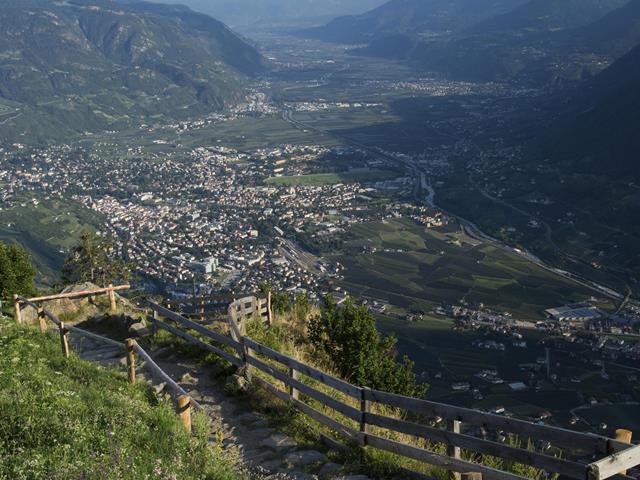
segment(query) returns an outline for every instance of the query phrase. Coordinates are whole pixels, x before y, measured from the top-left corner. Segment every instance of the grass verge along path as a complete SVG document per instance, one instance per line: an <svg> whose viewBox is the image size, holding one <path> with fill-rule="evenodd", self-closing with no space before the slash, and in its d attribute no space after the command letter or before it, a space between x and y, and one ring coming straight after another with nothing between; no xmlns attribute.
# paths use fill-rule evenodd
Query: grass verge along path
<svg viewBox="0 0 640 480"><path fill-rule="evenodd" d="M231 462L224 457L220 449L208 444L209 428L206 418L195 416L195 436L189 435L180 424L170 403L158 398L145 383L131 387L123 374L74 357L63 359L58 338L53 335L43 335L34 329L17 326L7 320L0 319L0 447L0 479L62 479L89 478L134 480L148 478L226 480L240 479Z"/></svg>

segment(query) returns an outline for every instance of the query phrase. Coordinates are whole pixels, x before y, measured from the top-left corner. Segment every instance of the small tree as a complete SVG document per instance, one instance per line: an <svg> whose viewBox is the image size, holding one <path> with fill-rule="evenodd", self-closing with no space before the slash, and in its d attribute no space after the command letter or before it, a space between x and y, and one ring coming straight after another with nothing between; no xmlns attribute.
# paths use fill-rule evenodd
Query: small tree
<svg viewBox="0 0 640 480"><path fill-rule="evenodd" d="M417 384L413 370L413 363L406 356L401 363L396 360L396 338L392 336L382 337L376 327L375 320L366 307L358 307L348 298L343 307L339 307L330 296L326 301L326 306L321 313L310 320L308 328L310 341L316 349L325 354L344 378L359 385L409 396L423 396L427 386Z"/></svg>
<svg viewBox="0 0 640 480"><path fill-rule="evenodd" d="M65 261L62 271L63 283L68 284L83 282L100 282L104 285L128 281L131 277L131 270L130 265L118 258L113 243L109 240L100 238L94 233L86 233L81 236L81 242L71 253Z"/></svg>
<svg viewBox="0 0 640 480"><path fill-rule="evenodd" d="M309 298L308 293L304 292L297 295L295 299L295 304L294 308L297 321L305 322L309 314L311 307Z"/></svg>
<svg viewBox="0 0 640 480"><path fill-rule="evenodd" d="M292 308L291 297L285 292L274 292L271 285L267 283L264 283L260 285L260 290L263 295L267 295L270 291L272 295L272 310L276 313L281 315L290 312Z"/></svg>
<svg viewBox="0 0 640 480"><path fill-rule="evenodd" d="M20 246L16 244L7 245L0 241L0 298L4 300L10 299L13 294L17 294L27 296L31 296L35 294L34 280L36 271L27 252Z"/></svg>

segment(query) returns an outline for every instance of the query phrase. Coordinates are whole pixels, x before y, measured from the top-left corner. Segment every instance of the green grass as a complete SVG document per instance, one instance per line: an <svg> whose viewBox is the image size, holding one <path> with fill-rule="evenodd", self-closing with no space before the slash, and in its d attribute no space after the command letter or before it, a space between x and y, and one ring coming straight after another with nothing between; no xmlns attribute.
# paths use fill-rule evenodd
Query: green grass
<svg viewBox="0 0 640 480"><path fill-rule="evenodd" d="M60 352L59 340L54 335L43 335L31 328L19 327L0 319L0 401L0 479L72 479L89 478L112 479L172 478L187 479L232 480L240 478L229 459L224 457L220 446L212 446L208 444L209 429L207 420L199 415L195 416L196 436L190 436L178 422L171 403L156 397L146 385L130 386L122 373L74 358L64 359Z"/></svg>
<svg viewBox="0 0 640 480"><path fill-rule="evenodd" d="M365 182L374 182L392 179L398 176L397 172L385 170L373 170L365 172L326 173L292 176L272 177L266 180L266 184L277 185L306 185L310 186L327 185L342 183Z"/></svg>

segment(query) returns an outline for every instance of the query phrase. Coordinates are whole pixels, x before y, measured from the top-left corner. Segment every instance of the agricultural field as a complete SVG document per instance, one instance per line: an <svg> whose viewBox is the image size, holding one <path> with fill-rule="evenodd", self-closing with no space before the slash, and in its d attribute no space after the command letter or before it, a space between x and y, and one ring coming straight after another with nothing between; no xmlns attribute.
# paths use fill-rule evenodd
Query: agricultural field
<svg viewBox="0 0 640 480"><path fill-rule="evenodd" d="M556 275L515 254L470 238L455 225L438 229L427 229L409 220L400 219L390 221L359 224L352 227L342 254L334 258L345 266L344 285L352 294L383 300L409 311L431 311L436 304L482 304L492 309L511 313L518 319L539 320L544 318L544 310L551 307L589 299L594 292Z"/></svg>
<svg viewBox="0 0 640 480"><path fill-rule="evenodd" d="M366 172L323 173L306 175L273 177L266 180L267 184L284 186L291 185L301 185L314 186L356 182L374 182L392 179L398 176L397 172L385 170L374 170Z"/></svg>
<svg viewBox="0 0 640 480"><path fill-rule="evenodd" d="M337 142L328 136L298 129L277 116L257 117L242 117L224 122L216 123L183 131L177 128L147 129L133 129L122 131L116 135L109 133L97 134L86 139L86 144L108 144L113 146L116 153L125 152L131 147L143 148L146 153L168 155L180 154L186 156L194 148L212 146L221 146L234 148L244 152L260 148L279 147L284 144L336 146Z"/></svg>
<svg viewBox="0 0 640 480"><path fill-rule="evenodd" d="M527 343L527 348L516 348L507 338L498 339L507 345L504 351L482 349L472 346L473 341L483 337L477 332L463 332L454 330L454 320L427 314L422 321L412 322L378 315L378 325L381 331L398 337L398 354L406 355L414 361L416 374L430 385L427 398L436 401L489 411L498 406L505 407L509 413L524 419L534 419L542 410L553 413L552 423L563 427L598 432L601 422L607 422L607 433L612 433L615 428L638 429L639 405L620 403L630 398L639 398L635 386L627 380L635 373L632 369L607 363L606 367L610 377L605 379L600 374L601 368L589 361L597 356L584 347L568 345L554 349L552 353L552 373L558 375L557 382L544 381L541 390L512 391L508 384L515 382L529 383L528 373L537 370L539 378L544 378L544 368L537 361L545 356L545 346L539 342L552 340L543 332L532 330L521 330ZM451 384L459 381L469 382L482 393L483 399L476 399L468 392L453 392ZM483 369L496 370L505 383L493 385L474 376ZM591 397L596 398L602 405L587 408L583 407ZM573 409L583 421L577 424L569 424ZM578 383L568 379L579 379Z"/></svg>
<svg viewBox="0 0 640 480"><path fill-rule="evenodd" d="M37 281L43 286L50 286L56 282L65 257L69 250L77 244L83 232L94 230L100 219L96 217L95 213L85 209L74 202L59 200L50 200L34 205L32 199L25 198L24 202L19 206L12 208L0 210L0 240L6 242L18 242L26 248L40 273Z"/></svg>
<svg viewBox="0 0 640 480"><path fill-rule="evenodd" d="M589 423L589 424L598 427L602 422L607 424L607 430L613 431L617 428L625 428L633 431L635 439L640 433L640 404L636 403L627 404L620 404L600 405L588 408L576 410L575 414Z"/></svg>

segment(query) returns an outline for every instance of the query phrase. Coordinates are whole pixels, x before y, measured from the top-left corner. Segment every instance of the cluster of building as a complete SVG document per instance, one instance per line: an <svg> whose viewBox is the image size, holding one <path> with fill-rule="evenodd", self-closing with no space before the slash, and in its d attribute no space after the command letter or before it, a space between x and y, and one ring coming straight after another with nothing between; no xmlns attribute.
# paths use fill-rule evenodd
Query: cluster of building
<svg viewBox="0 0 640 480"><path fill-rule="evenodd" d="M129 158L106 155L107 145L90 151L64 146L30 151L13 157L0 172L0 193L4 205L53 198L70 198L96 213L95 218L102 219L101 233L113 237L120 255L134 265L145 280L171 293L191 292L195 284L200 293L221 289L240 292L256 292L262 283L269 283L279 290L306 290L317 294L327 293L341 266L328 264L315 257L299 244L297 239L330 238L342 235L350 224L393 217L408 213L431 223L442 221L442 217L430 209L401 203L376 201L385 197L373 182L315 183L277 181L280 176L293 177L311 173L326 156L367 168L365 154L346 147L329 148L313 145L284 145L278 148L242 152L221 146L194 149L189 157L144 155L140 149L130 148Z"/></svg>

